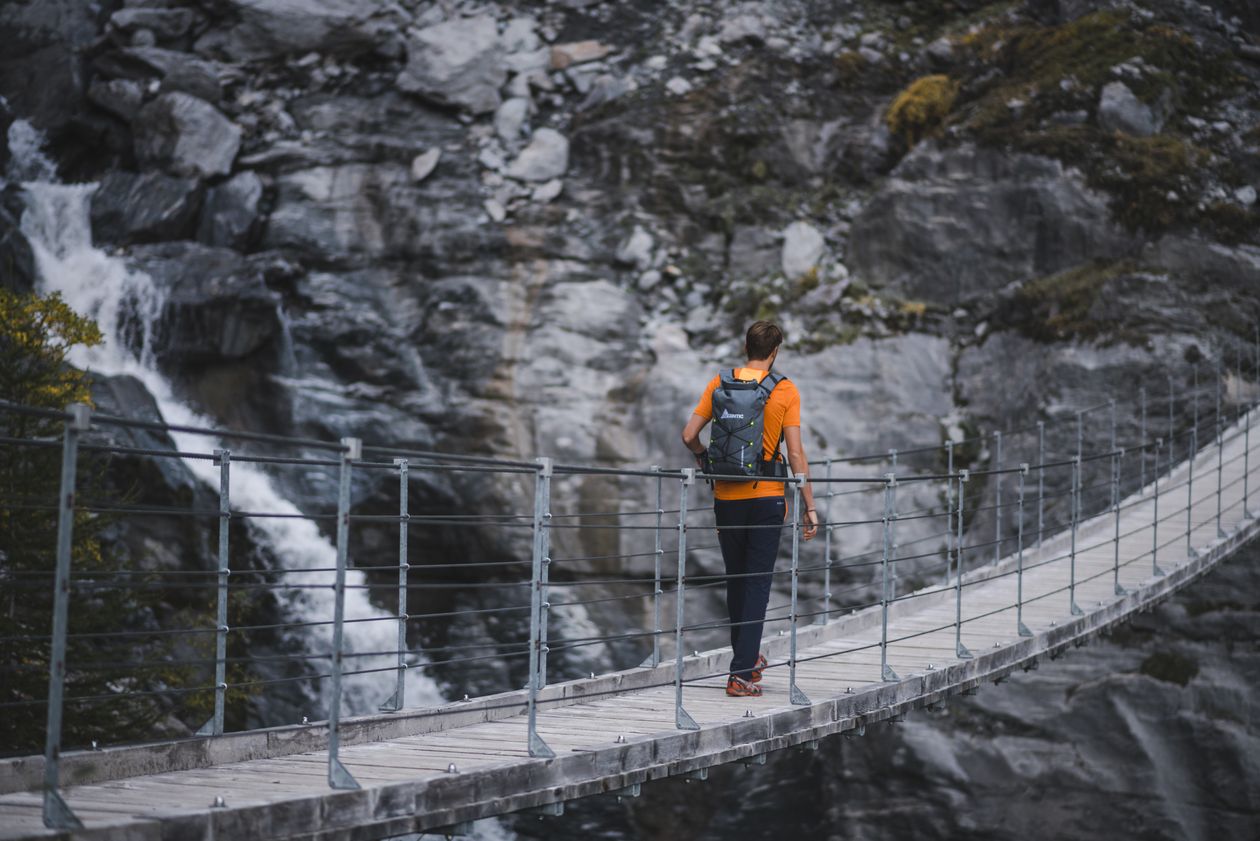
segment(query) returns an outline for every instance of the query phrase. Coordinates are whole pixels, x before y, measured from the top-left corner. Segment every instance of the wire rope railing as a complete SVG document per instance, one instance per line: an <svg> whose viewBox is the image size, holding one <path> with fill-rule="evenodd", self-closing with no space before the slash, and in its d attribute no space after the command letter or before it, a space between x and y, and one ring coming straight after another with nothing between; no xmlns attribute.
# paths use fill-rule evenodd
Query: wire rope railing
<svg viewBox="0 0 1260 841"><path fill-rule="evenodd" d="M887 649L901 641L953 629L956 656L965 660L964 626L1012 610L1018 635L1028 635L1023 606L1066 594L1069 613L1079 615L1078 589L1110 574L1119 597L1121 570L1149 557L1153 574L1161 574L1158 557L1183 541L1192 555L1196 532L1211 526L1223 537L1226 512L1248 519L1251 403L1223 407L1218 377L1216 406L1201 411L1197 386L1190 426L1151 436L1144 388L1137 444L1120 447L1114 399L1061 415L1049 423L1076 422L1076 451L1045 447L1046 421L930 445L812 461L825 475L749 480L782 484L793 514L787 524L757 527L791 532L787 568L755 573L688 572L688 564L719 547L701 537L721 530L701 520L693 498L701 480L733 481L687 469L625 469L503 459L310 439L158 424L94 413L80 405L61 413L0 403L0 411L63 424L60 439L3 437L0 446L62 451L58 498L0 495L0 510L56 512L58 525L53 569L0 569L5 592L35 592L53 582L53 626L50 634L0 634L0 643L32 643L48 663L21 663L0 671L50 671L48 696L0 702L0 709L46 708L45 814L54 826L74 819L57 792L63 708L135 698L210 697L211 712L199 736L222 735L228 694L296 683L323 684L328 697L329 784L338 789L358 786L338 757L343 680L369 675L393 675L393 693L380 709L406 709L406 675L410 670L527 660L524 697L505 706L525 711L530 755L555 755L538 732L538 712L547 705L549 658L598 646L651 644L646 668L664 667L673 680L639 686L674 686L676 727L698 727L684 706L683 686L726 674L689 674L686 638L773 624L789 637L787 658L768 667L786 670L791 704L811 703L798 683L797 665L860 651L880 650L880 680L896 680ZM76 522L81 516L218 519L215 569L74 569L71 549ZM207 462L219 473L218 506L118 502L88 490L75 498L78 460L98 456ZM159 671L176 666L214 673L207 684L76 695L66 693L66 644L113 638L137 641L176 637L210 639L214 653L180 658L98 660L74 667L83 671ZM139 594L208 590L215 619L211 627L153 627L71 632L70 600L124 589ZM263 520L295 520L332 527L336 564L293 569L232 567L232 532ZM338 489L336 511L274 510L233 504L232 462L277 468L293 466L334 472ZM502 476L532 490L532 513L413 512L408 490L419 473L456 477ZM508 544L528 539L528 558L510 557L412 564L410 529L503 530ZM331 452L336 458L113 445L81 439L101 427L194 434L250 445ZM754 622L696 616L695 594L757 578L785 582L789 597ZM880 610L880 640L834 652L799 656L797 636L803 621L825 625L840 611ZM594 478L648 483L647 504L607 505L591 511L553 511L553 484ZM298 599L311 592L331 592L331 617L287 622L228 622L232 595ZM488 640L435 639L417 647L409 642L416 625L473 616L510 618L516 634ZM330 647L319 651L235 654L229 644L246 634L330 630ZM555 616L595 606L648 614L650 627L603 633L565 632ZM386 525L398 529L397 564L350 566L350 529ZM915 600L950 594L955 602L954 621L908 634L889 633L890 616ZM397 478L398 513L355 510L350 493L356 471L392 472ZM801 494L806 481L822 490L821 561L802 563ZM409 595L431 600L442 592L522 594L521 602L409 611ZM1014 601L983 613L963 615L967 591L1014 579ZM392 622L397 644L356 650L344 642L347 627ZM347 615L346 598L353 593L392 594L397 607L385 615ZM1069 581L1046 592L1023 593L1025 575L1056 565L1064 567ZM1084 420L1108 408L1111 416L1106 445L1085 449ZM1077 557L1112 546L1116 554L1112 568L1077 578ZM240 667L327 662L328 667L288 675L250 678ZM1196 473L1200 482L1215 480L1216 512L1197 520ZM1011 441L1036 432L1036 458L1010 463ZM966 468L954 464L958 447L986 446L987 463ZM898 472L899 458L942 453L945 458L924 470ZM881 462L893 468L874 475L837 475L834 466ZM1148 531L1155 535L1148 551L1121 559L1119 545ZM897 594L902 569L942 580ZM837 555L842 533L874 537L877 547L854 546ZM1151 522L1121 530L1121 517L1151 505ZM1199 456L1210 439L1215 455L1215 476ZM993 537L976 539L976 518L992 522ZM1224 467L1242 459L1242 475L1225 482ZM1102 535L1101 516L1114 512L1114 534ZM876 577L833 587L836 575L869 576ZM1185 523L1184 533L1160 540L1177 519ZM1226 462L1223 452L1241 437L1244 446ZM1058 490L1046 488L1047 476L1065 477ZM616 549L586 549L606 544L603 534L614 535ZM674 603L674 622L663 621L665 602ZM1166 504L1173 493L1184 494L1185 506ZM673 640L672 668L662 644ZM677 501L664 502L670 485L677 489ZM1000 560L1013 556L1017 563L998 570ZM899 492L916 500L900 509ZM626 572L650 561L650 572Z"/></svg>

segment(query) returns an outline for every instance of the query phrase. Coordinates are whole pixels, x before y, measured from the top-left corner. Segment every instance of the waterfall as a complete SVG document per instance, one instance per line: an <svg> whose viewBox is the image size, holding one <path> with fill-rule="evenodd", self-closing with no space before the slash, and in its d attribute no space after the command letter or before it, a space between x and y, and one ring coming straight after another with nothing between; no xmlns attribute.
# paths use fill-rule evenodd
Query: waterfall
<svg viewBox="0 0 1260 841"><path fill-rule="evenodd" d="M150 338L163 309L163 292L147 274L130 269L123 260L92 245L89 209L96 184L70 185L56 183L56 168L40 151L40 136L27 122L15 120L9 135L13 155L8 174L10 181L21 180L27 203L21 226L35 254L41 293L58 292L75 311L96 320L105 339L97 348L74 347L69 361L87 371L108 376L129 375L141 380L153 397L166 424L214 427L214 421L202 416L179 399L155 363ZM254 538L267 547L285 569L329 568L336 564L336 550L311 521L302 519L256 519L249 522ZM369 600L366 589L346 589L345 614L346 620L379 619L345 625L345 648L348 652L393 651L397 645L397 625ZM273 479L256 466L237 462L231 469L231 499L235 509L284 514L302 513L282 493ZM351 715L372 712L393 693L395 672L384 671L348 677L344 682L344 710ZM282 601L288 622L316 622L332 620L334 597L331 587L293 590ZM442 702L436 683L416 668L406 672L408 706L430 705ZM331 649L331 626L316 626L294 633L312 654ZM196 477L218 490L218 468L207 460L190 459L183 462ZM207 452L215 443L205 436L171 433L178 450ZM354 657L347 661L346 671L385 668L396 662L393 656ZM285 580L297 584L330 584L332 573L286 575ZM364 573L351 569L346 584L364 585Z"/></svg>

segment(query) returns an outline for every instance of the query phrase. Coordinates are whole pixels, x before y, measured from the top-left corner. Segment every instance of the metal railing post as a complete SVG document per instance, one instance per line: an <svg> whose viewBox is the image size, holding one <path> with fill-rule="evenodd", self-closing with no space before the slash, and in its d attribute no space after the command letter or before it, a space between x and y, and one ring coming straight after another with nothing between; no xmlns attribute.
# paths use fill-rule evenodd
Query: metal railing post
<svg viewBox="0 0 1260 841"><path fill-rule="evenodd" d="M1077 604L1075 600L1075 593L1076 581L1075 576L1078 524L1080 514L1081 462L1080 455L1073 462L1071 509L1071 537L1070 560L1069 601L1070 613L1075 616L1083 615L1083 611Z"/></svg>
<svg viewBox="0 0 1260 841"><path fill-rule="evenodd" d="M397 712L405 707L405 686L407 642L406 624L408 620L409 534L409 460L397 457L394 461L399 473L399 513L398 588L397 667L395 692L379 709L383 712Z"/></svg>
<svg viewBox="0 0 1260 841"><path fill-rule="evenodd" d="M550 505L550 480L553 466L550 458L536 458L538 466L535 476L531 558L529 667L527 711L527 747L529 756L539 758L554 758L555 754L537 732L537 716L538 694L541 688L540 662L542 645L541 634L543 560L546 550L547 515Z"/></svg>
<svg viewBox="0 0 1260 841"><path fill-rule="evenodd" d="M1174 457L1175 427L1174 415L1175 395L1175 389L1173 376L1168 373L1167 378L1169 391L1168 396L1168 444L1169 448L1168 459L1171 468Z"/></svg>
<svg viewBox="0 0 1260 841"><path fill-rule="evenodd" d="M1147 396L1145 387L1140 389L1140 418L1139 451L1140 477L1139 488L1145 488L1146 432L1147 410Z"/></svg>
<svg viewBox="0 0 1260 841"><path fill-rule="evenodd" d="M948 440L945 444L947 457L946 484L947 497L946 526L946 573L945 582L948 587L953 560L953 532L954 528L953 521L953 442Z"/></svg>
<svg viewBox="0 0 1260 841"><path fill-rule="evenodd" d="M1155 453L1153 527L1152 568L1152 574L1157 577L1165 574L1158 565L1157 556L1159 546L1158 533L1158 526L1160 522L1158 509L1159 500L1160 453L1163 443L1163 439L1156 439L1155 446Z"/></svg>
<svg viewBox="0 0 1260 841"><path fill-rule="evenodd" d="M80 829L83 825L61 796L59 789L59 764L62 732L69 603L69 583L72 557L78 450L80 434L90 429L91 409L84 404L74 404L66 408L70 416L64 423L62 460L58 501L58 522L56 546L52 640L49 662L49 679L42 814L44 826L54 829Z"/></svg>
<svg viewBox="0 0 1260 841"><path fill-rule="evenodd" d="M1216 401L1216 445L1218 453L1217 488L1216 496L1217 500L1216 523L1217 537L1221 539L1228 537L1222 526L1223 474L1223 440L1224 420L1221 407L1222 397L1222 372L1219 363L1216 370L1217 376Z"/></svg>
<svg viewBox="0 0 1260 841"><path fill-rule="evenodd" d="M1080 410L1076 411L1077 423L1077 447L1076 458L1079 463L1083 454L1083 422L1084 412Z"/></svg>
<svg viewBox="0 0 1260 841"><path fill-rule="evenodd" d="M662 634L661 617L661 598L663 594L662 581L662 564L663 548L662 539L663 517L663 477L658 475L656 482L656 512L654 554L653 626L654 630L651 655L649 665L654 668L660 664L660 639ZM660 465L652 465L651 471L659 474L661 470Z"/></svg>
<svg viewBox="0 0 1260 841"><path fill-rule="evenodd" d="M895 516L892 523L890 550L890 558L891 562L889 572L889 599L895 599L897 590L898 572L895 562L898 555L897 528ZM892 474L897 472L898 452L895 448L890 450Z"/></svg>
<svg viewBox="0 0 1260 841"><path fill-rule="evenodd" d="M1114 398L1109 398L1108 402L1110 413L1110 448L1113 452L1116 448L1117 438L1117 404Z"/></svg>
<svg viewBox="0 0 1260 841"><path fill-rule="evenodd" d="M789 653L789 702L794 705L808 705L812 702L798 686L796 680L797 662L798 594L800 540L802 519L800 515L801 488L806 479L806 473L795 474L792 486L791 515L793 523L791 561L791 607Z"/></svg>
<svg viewBox="0 0 1260 841"><path fill-rule="evenodd" d="M1034 636L1022 620L1022 595L1024 548L1024 517L1025 485L1030 466L1026 463L1020 463L1017 503L1017 599L1016 603L1017 611L1017 634L1022 637Z"/></svg>
<svg viewBox="0 0 1260 841"><path fill-rule="evenodd" d="M823 568L823 607L821 615L815 618L815 624L826 624L829 620L829 615L831 603L831 568L832 564L831 549L831 540L832 528L830 524L830 517L832 505L833 487L828 480L826 486L824 515ZM827 459L825 463L825 478L830 480L832 476L832 459Z"/></svg>
<svg viewBox="0 0 1260 841"><path fill-rule="evenodd" d="M1112 490L1114 517L1114 535L1113 540L1114 558L1113 591L1116 596L1126 595L1127 591L1119 582L1120 521L1121 517L1120 494L1121 464L1123 450L1113 450L1112 467Z"/></svg>
<svg viewBox="0 0 1260 841"><path fill-rule="evenodd" d="M1197 443L1197 425L1191 431L1190 455L1188 462L1187 494L1186 541L1187 553L1190 558L1198 558L1198 553L1192 544L1192 535L1193 487L1194 463L1198 448Z"/></svg>
<svg viewBox="0 0 1260 841"><path fill-rule="evenodd" d="M974 655L961 643L961 606L963 567L963 553L964 549L963 536L965 509L965 485L969 477L969 471L965 469L960 471L958 478L957 534L956 547L957 568L955 581L956 607L955 633L956 639L956 657L960 659L969 659Z"/></svg>
<svg viewBox="0 0 1260 841"><path fill-rule="evenodd" d="M339 760L339 727L342 687L345 592L345 581L348 562L348 546L351 500L352 463L362 458L362 441L355 438L342 438L341 443L343 447L340 456L338 504L336 539L336 559L331 696L329 714L329 739L328 784L333 789L359 789L359 784Z"/></svg>
<svg viewBox="0 0 1260 841"><path fill-rule="evenodd" d="M1249 510L1249 455L1250 449L1249 438L1251 422L1250 416L1253 406L1249 401L1243 414L1244 432L1244 466L1242 507L1244 519L1254 519L1255 515Z"/></svg>
<svg viewBox="0 0 1260 841"><path fill-rule="evenodd" d="M996 565L1000 559L1002 540L1002 476L1000 472L994 474L995 510L995 539L993 564ZM995 447L995 466L997 471L1002 471L1002 435L1001 431L994 431Z"/></svg>
<svg viewBox="0 0 1260 841"><path fill-rule="evenodd" d="M215 693L214 708L211 718L197 731L197 735L223 735L224 729L226 682L226 648L228 631L227 615L230 568L229 533L230 513L230 450L214 450L214 458L220 471L217 592L215 648Z"/></svg>
<svg viewBox="0 0 1260 841"><path fill-rule="evenodd" d="M696 472L694 468L685 468L680 486L677 575L676 590L676 627L675 720L677 729L698 730L700 726L683 707L683 679L685 650L684 645L686 559L687 555L686 538L689 488L694 484Z"/></svg>
<svg viewBox="0 0 1260 841"><path fill-rule="evenodd" d="M550 553L550 523L552 519L552 513L550 509L552 477L553 471L549 458L542 477L545 487L544 499L547 505L543 512L543 526L541 534L540 618L539 629L539 654L538 669L540 689L547 685L548 679L549 643L548 645L550 604L549 599L549 571L552 560Z"/></svg>
<svg viewBox="0 0 1260 841"><path fill-rule="evenodd" d="M1037 549L1041 548L1044 531L1044 504L1045 424L1043 420L1037 422L1039 442L1038 449L1038 512Z"/></svg>
<svg viewBox="0 0 1260 841"><path fill-rule="evenodd" d="M887 637L889 594L889 563L892 544L892 525L895 518L895 496L896 480L894 472L885 475L884 499L883 536L881 606L881 681L895 681L900 679L887 663Z"/></svg>

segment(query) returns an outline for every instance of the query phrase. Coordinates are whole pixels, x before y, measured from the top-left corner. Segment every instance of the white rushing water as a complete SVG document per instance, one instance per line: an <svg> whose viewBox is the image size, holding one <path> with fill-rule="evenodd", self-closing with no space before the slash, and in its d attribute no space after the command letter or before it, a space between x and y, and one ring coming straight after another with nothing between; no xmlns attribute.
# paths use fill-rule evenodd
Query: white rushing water
<svg viewBox="0 0 1260 841"><path fill-rule="evenodd" d="M97 320L105 341L95 348L75 348L69 357L73 365L97 374L134 376L142 382L155 399L166 424L207 427L216 425L180 400L154 362L150 337L164 306L162 291L147 274L130 269L124 261L92 245L89 211L95 184L67 185L56 183L56 167L41 153L39 133L19 119L8 134L14 156L7 177L24 185L27 206L20 225L35 253L41 293L59 292L74 311ZM301 519L256 519L249 523L254 538L266 546L285 570L335 567L336 549L312 521ZM397 626L388 614L371 603L364 589L346 589L346 620L375 619L345 625L345 647L348 652L393 651L397 648ZM302 513L280 491L274 479L257 467L239 462L232 465L230 490L233 509L282 514ZM394 692L395 672L385 671L345 678L343 709L348 714L371 713ZM283 600L287 621L297 623L330 621L335 597L330 588L294 590ZM442 702L437 685L418 668L407 671L406 701L410 708ZM327 652L331 646L331 626L314 626L293 632L310 652ZM171 433L179 450L207 452L220 444L203 435ZM218 468L207 460L186 460L186 467L218 492ZM348 658L346 671L384 668L394 663L393 656ZM310 573L284 576L291 583L331 583L331 573ZM347 584L365 584L363 573L350 570ZM336 481L329 483L328 500L335 503ZM314 660L312 666L326 672L328 660Z"/></svg>

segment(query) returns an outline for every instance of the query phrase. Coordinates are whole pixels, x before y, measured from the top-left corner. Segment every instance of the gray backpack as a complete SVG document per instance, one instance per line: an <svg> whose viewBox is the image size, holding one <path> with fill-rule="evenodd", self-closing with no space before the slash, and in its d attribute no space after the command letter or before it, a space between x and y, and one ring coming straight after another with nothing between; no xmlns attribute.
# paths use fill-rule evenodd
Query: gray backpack
<svg viewBox="0 0 1260 841"><path fill-rule="evenodd" d="M761 381L735 379L733 370L721 371L721 381L712 394L712 425L706 457L706 472L713 475L746 476L785 476L777 443L772 459L767 462L764 457L764 413L766 404L774 388L786 377L769 372Z"/></svg>

